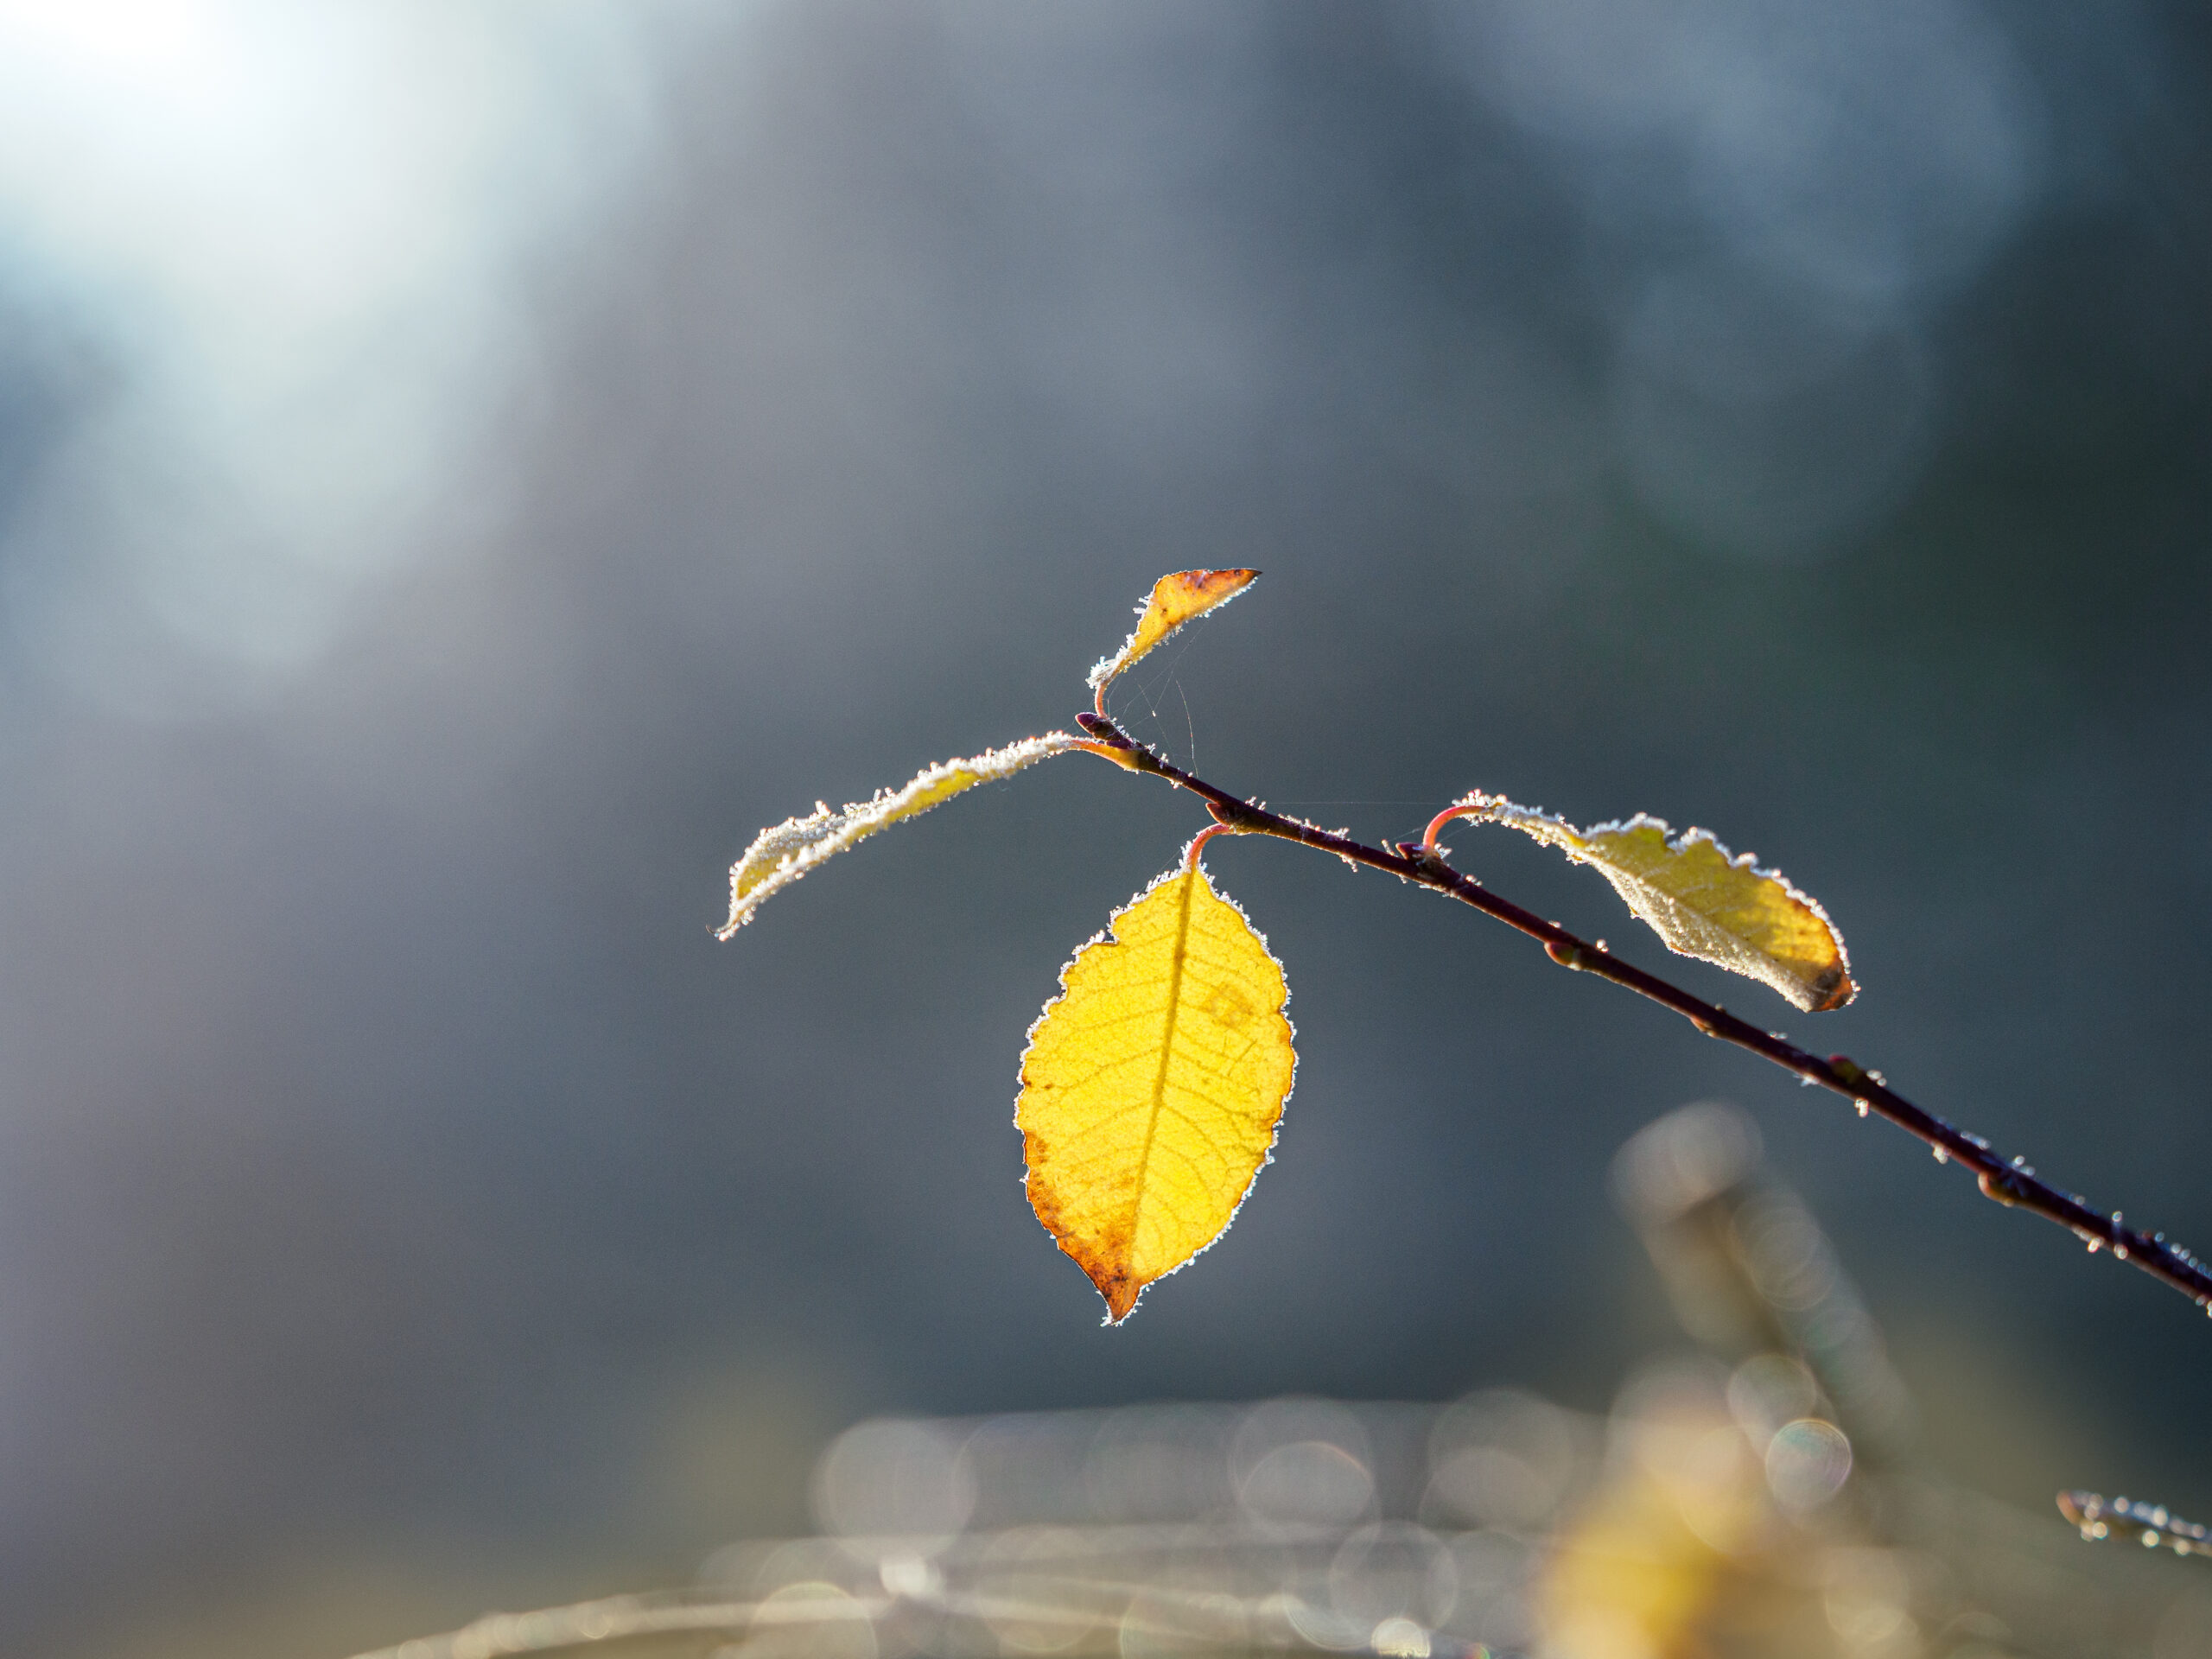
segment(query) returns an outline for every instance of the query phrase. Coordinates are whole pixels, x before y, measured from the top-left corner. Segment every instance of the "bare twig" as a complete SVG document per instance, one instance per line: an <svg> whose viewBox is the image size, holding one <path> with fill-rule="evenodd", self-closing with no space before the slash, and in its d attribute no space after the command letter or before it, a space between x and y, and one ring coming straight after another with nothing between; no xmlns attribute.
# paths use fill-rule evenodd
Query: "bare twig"
<svg viewBox="0 0 2212 1659"><path fill-rule="evenodd" d="M1840 1054L1822 1058L1579 938L1490 891L1416 842L1400 842L1393 851L1373 847L1243 800L1182 769L1127 735L1108 717L1087 713L1076 716L1102 753L1128 769L1157 776L1203 798L1217 823L1231 830L1287 838L1446 893L1541 943L1554 963L1608 980L1680 1014L1704 1033L1747 1050L1804 1079L1853 1100L1862 1114L1876 1113L1929 1144L1940 1161L1955 1161L1976 1177L1981 1193L1995 1201L2033 1212L2069 1228L2093 1252L2103 1249L2180 1291L2212 1314L2212 1270L2163 1235L2128 1227L2119 1211L2103 1215L2080 1198L2042 1181L2021 1158L2004 1158L1985 1140L1929 1113L1890 1089L1878 1075Z"/></svg>

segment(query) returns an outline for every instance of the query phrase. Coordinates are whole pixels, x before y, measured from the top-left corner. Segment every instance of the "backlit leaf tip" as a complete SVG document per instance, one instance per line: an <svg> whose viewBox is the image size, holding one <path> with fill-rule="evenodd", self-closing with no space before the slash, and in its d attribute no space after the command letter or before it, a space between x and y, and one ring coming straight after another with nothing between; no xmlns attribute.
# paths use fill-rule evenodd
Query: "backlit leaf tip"
<svg viewBox="0 0 2212 1659"><path fill-rule="evenodd" d="M1225 603L1249 587L1262 573L1252 569L1192 569L1162 576L1137 608L1141 622L1117 654L1100 661L1090 671L1087 683L1093 690L1099 690L1185 624Z"/></svg>
<svg viewBox="0 0 2212 1659"><path fill-rule="evenodd" d="M1062 991L1030 1029L1015 1122L1023 1133L1028 1195L1039 1219L1104 1296L1112 1324L1128 1317L1146 1286L1185 1264L1226 1230L1268 1155L1296 1069L1283 970L1236 906L1218 893L1204 871L1178 868L1165 874L1109 920L1110 933L1091 938L1061 972Z"/></svg>
<svg viewBox="0 0 2212 1659"><path fill-rule="evenodd" d="M1510 824L1598 868L1634 912L1654 928L1670 949L1761 981L1802 1011L1821 1012L1840 1008L1856 995L1843 939L1817 902L1792 886L1779 872L1758 868L1753 855L1733 855L1707 831L1694 828L1675 836L1666 822L1644 815L1581 830L1557 817L1477 791L1459 803L1470 818Z"/></svg>
<svg viewBox="0 0 2212 1659"><path fill-rule="evenodd" d="M819 863L887 826L918 815L977 785L1005 778L1039 761L1077 747L1082 741L1058 730L973 757L949 760L926 768L900 789L881 791L869 802L849 804L836 812L820 802L812 815L791 818L760 834L731 870L731 907L728 919L715 936L727 940L766 899L801 878Z"/></svg>

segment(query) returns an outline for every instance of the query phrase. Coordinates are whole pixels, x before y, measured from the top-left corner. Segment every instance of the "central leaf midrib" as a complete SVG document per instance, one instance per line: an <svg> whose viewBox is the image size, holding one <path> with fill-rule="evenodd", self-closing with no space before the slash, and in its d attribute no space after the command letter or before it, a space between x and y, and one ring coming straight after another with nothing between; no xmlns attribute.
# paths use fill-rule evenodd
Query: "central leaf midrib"
<svg viewBox="0 0 2212 1659"><path fill-rule="evenodd" d="M1186 874L1177 914L1169 972L1165 1026L1146 1129L1138 1164L1136 1185L1129 1211L1129 1248L1132 1262L1137 1249L1137 1228L1148 1182L1149 1166L1159 1123L1164 1111L1166 1090L1179 1009L1180 992L1188 947L1188 936L1192 901L1199 877L1193 873Z"/></svg>

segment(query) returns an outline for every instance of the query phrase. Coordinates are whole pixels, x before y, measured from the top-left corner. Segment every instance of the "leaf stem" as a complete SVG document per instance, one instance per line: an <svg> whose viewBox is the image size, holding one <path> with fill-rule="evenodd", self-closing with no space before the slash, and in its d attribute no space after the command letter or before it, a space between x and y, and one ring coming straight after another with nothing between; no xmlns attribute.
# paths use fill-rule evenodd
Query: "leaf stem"
<svg viewBox="0 0 2212 1659"><path fill-rule="evenodd" d="M1445 825L1454 820L1478 811L1478 808L1463 804L1455 804L1437 814L1428 824L1419 844L1423 855L1438 855L1437 841Z"/></svg>
<svg viewBox="0 0 2212 1659"><path fill-rule="evenodd" d="M1705 1034L1741 1047L1887 1120L1928 1144L1940 1161L1955 1162L1974 1176L1984 1196L2066 1225L2094 1251L2102 1248L2183 1294L2212 1313L2212 1269L2162 1235L2127 1226L2118 1211L2107 1215L2038 1178L2020 1159L2005 1159L1985 1141L1928 1112L1891 1089L1878 1075L1840 1054L1821 1058L1608 952L1494 893L1452 868L1434 849L1434 837L1456 811L1439 815L1422 842L1399 842L1393 851L1368 845L1233 797L1125 735L1109 718L1084 713L1076 719L1118 765L1161 778L1200 797L1220 828L1291 840L1448 894L1541 943L1554 963L1605 979L1679 1013Z"/></svg>
<svg viewBox="0 0 2212 1659"><path fill-rule="evenodd" d="M1235 832L1230 825L1217 822L1199 832L1185 849L1182 860L1184 869L1193 872L1198 868L1201 852L1205 843L1215 836Z"/></svg>

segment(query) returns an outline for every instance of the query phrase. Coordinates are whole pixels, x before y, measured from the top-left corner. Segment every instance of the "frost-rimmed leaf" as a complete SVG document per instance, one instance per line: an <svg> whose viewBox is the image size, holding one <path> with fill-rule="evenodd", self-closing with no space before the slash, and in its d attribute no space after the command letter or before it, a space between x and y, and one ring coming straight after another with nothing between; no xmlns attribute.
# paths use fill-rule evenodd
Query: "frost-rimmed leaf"
<svg viewBox="0 0 2212 1659"><path fill-rule="evenodd" d="M1141 620L1119 652L1096 664L1086 682L1094 690L1100 689L1186 623L1224 604L1248 588L1262 573L1255 569L1191 569L1163 575L1136 608Z"/></svg>
<svg viewBox="0 0 2212 1659"><path fill-rule="evenodd" d="M763 830L732 868L730 918L715 937L727 940L767 899L798 880L821 862L889 825L916 816L976 785L1005 778L1037 762L1078 747L1082 741L1065 732L1054 731L973 757L949 760L926 768L900 789L881 791L869 802L850 804L835 812L820 802L813 813Z"/></svg>
<svg viewBox="0 0 2212 1659"><path fill-rule="evenodd" d="M1268 1155L1295 1073L1294 1033L1283 1010L1289 995L1281 968L1236 905L1217 893L1202 869L1167 871L1116 915L1061 971L1062 991L1031 1027L1015 1122L1023 1132L1028 1196L1039 1219L1105 1298L1112 1323L1127 1317L1147 1285L1185 1265L1225 1231Z"/></svg>
<svg viewBox="0 0 2212 1659"><path fill-rule="evenodd" d="M1670 949L1763 982L1804 1012L1826 1012L1845 1006L1856 995L1843 939L1818 903L1775 870L1759 868L1753 855L1733 855L1707 831L1692 827L1677 836L1666 822L1646 815L1580 830L1560 817L1477 791L1460 801L1471 819L1510 824L1598 868L1636 914L1651 925Z"/></svg>

